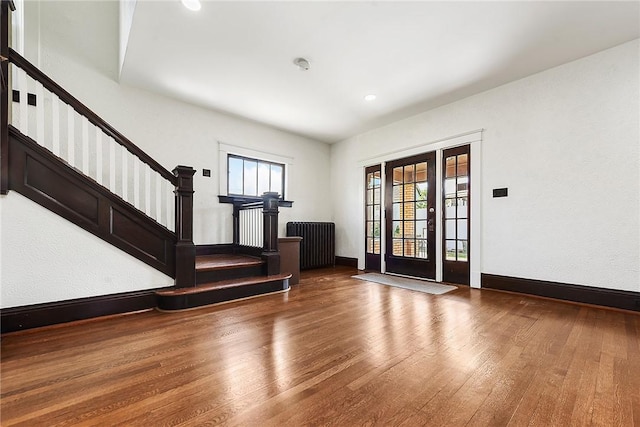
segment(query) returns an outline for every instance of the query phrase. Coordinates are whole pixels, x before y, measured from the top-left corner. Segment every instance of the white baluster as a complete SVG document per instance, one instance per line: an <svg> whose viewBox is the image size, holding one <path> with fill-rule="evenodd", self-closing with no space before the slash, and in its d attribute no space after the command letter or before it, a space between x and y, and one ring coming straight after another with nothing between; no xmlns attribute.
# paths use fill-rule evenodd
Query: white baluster
<svg viewBox="0 0 640 427"><path fill-rule="evenodd" d="M52 120L52 151L55 156L61 157L60 140L60 117L59 98L54 94L52 94L51 102Z"/></svg>
<svg viewBox="0 0 640 427"><path fill-rule="evenodd" d="M86 176L90 176L89 159L89 123L87 119L83 116L81 116L81 143L82 159L82 163L80 169Z"/></svg>
<svg viewBox="0 0 640 427"><path fill-rule="evenodd" d="M129 195L128 186L128 151L125 147L121 146L121 164L122 194L122 198L126 201L128 201L128 193Z"/></svg>
<svg viewBox="0 0 640 427"><path fill-rule="evenodd" d="M19 129L23 134L28 135L28 122L29 116L27 100L28 87L27 86L27 77L24 71L20 70L18 77L18 87L20 100L19 101Z"/></svg>
<svg viewBox="0 0 640 427"><path fill-rule="evenodd" d="M98 184L103 185L104 187L103 166L104 161L103 158L103 144L102 137L103 133L99 127L95 127L96 154L96 176Z"/></svg>
<svg viewBox="0 0 640 427"><path fill-rule="evenodd" d="M161 210L162 206L161 193L162 195L161 188L163 177L159 173L155 173L154 178L155 176L155 215L154 219L160 224L164 224L162 220L162 214Z"/></svg>
<svg viewBox="0 0 640 427"><path fill-rule="evenodd" d="M165 194L166 194L166 198L167 226L171 231L176 231L175 226L175 213L176 215L175 208L175 186L171 182L165 181L165 184L167 188Z"/></svg>
<svg viewBox="0 0 640 427"><path fill-rule="evenodd" d="M27 74L26 77L25 102L27 103L28 117L28 121L27 125L28 131L26 134L31 138L35 140L39 145L42 145L42 140L38 140L37 131L38 118L37 111L37 105L40 103L41 99L36 99L35 106L29 104L29 94L36 96L36 86L37 82L29 76Z"/></svg>
<svg viewBox="0 0 640 427"><path fill-rule="evenodd" d="M139 165L140 167L140 162L138 158L134 156L133 159L133 186L134 193L133 204L136 208L140 209L140 170Z"/></svg>
<svg viewBox="0 0 640 427"><path fill-rule="evenodd" d="M13 101L13 93L10 91L9 96L10 104L12 109L11 120L11 124L18 129L20 129L20 104ZM19 91L19 87L20 81L19 73L21 72L19 68L13 64L10 64L11 68L12 77L11 82L11 87L12 91Z"/></svg>
<svg viewBox="0 0 640 427"><path fill-rule="evenodd" d="M67 154L66 159L69 164L73 167L75 167L75 110L71 106L67 105Z"/></svg>
<svg viewBox="0 0 640 427"><path fill-rule="evenodd" d="M107 137L109 154L109 167L108 171L109 189L112 192L117 194L116 187L116 144L112 137ZM122 194L119 195L122 197Z"/></svg>
<svg viewBox="0 0 640 427"><path fill-rule="evenodd" d="M35 88L36 102L36 115L35 113L36 121L36 138L36 142L41 145L48 149L52 148L45 140L45 104L44 89L42 85L38 81L34 81Z"/></svg>
<svg viewBox="0 0 640 427"><path fill-rule="evenodd" d="M147 215L147 216L151 217L151 193L152 195L151 188L151 170L149 166L144 162L145 184L145 202L144 211Z"/></svg>

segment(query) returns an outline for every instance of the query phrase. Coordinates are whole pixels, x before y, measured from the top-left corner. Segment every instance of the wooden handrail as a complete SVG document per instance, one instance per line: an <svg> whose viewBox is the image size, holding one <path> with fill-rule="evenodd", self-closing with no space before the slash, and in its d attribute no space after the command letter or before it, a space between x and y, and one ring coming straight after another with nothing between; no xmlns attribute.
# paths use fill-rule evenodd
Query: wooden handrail
<svg viewBox="0 0 640 427"><path fill-rule="evenodd" d="M124 147L131 153L136 156L164 178L174 185L177 185L177 179L174 175L119 132L99 116L64 89L21 55L9 47L9 60L23 70L31 77L42 84L46 89L55 94L64 102L71 106L77 112L88 119L91 123L99 128L106 134L112 137L116 142Z"/></svg>

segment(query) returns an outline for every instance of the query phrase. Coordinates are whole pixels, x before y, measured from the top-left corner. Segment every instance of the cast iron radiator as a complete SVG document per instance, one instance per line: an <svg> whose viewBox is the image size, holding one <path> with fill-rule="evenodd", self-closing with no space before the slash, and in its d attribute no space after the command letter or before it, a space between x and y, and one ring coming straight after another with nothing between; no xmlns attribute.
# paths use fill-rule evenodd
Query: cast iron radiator
<svg viewBox="0 0 640 427"><path fill-rule="evenodd" d="M287 236L299 236L303 238L300 245L300 270L335 265L335 224L328 222L288 222L286 225L286 232Z"/></svg>

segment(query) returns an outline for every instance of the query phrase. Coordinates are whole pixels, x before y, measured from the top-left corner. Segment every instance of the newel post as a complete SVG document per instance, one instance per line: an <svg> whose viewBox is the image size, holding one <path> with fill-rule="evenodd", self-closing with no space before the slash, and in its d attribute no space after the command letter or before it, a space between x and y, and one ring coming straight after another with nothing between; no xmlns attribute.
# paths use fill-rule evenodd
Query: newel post
<svg viewBox="0 0 640 427"><path fill-rule="evenodd" d="M233 235L233 245L238 246L240 243L240 205L234 202L233 205L233 212L232 216L233 222L232 221Z"/></svg>
<svg viewBox="0 0 640 427"><path fill-rule="evenodd" d="M185 166L178 166L172 171L177 178L175 190L175 229L177 240L175 249L176 261L175 287L183 288L186 287L192 287L196 285L195 272L195 261L196 249L193 240L193 176L196 172L193 168Z"/></svg>
<svg viewBox="0 0 640 427"><path fill-rule="evenodd" d="M270 192L263 194L263 248L262 257L266 262L268 275L280 274L280 255L278 249L278 201L279 203L278 193Z"/></svg>

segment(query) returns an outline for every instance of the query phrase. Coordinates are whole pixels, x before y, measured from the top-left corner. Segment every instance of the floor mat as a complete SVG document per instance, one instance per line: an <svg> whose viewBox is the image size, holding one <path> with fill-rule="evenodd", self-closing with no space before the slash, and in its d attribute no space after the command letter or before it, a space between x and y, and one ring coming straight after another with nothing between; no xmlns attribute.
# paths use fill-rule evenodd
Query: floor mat
<svg viewBox="0 0 640 427"><path fill-rule="evenodd" d="M351 276L357 279L376 283L391 286L427 293L436 295L440 295L456 289L457 287L449 285L445 285L426 281L376 273L367 273L363 274Z"/></svg>

